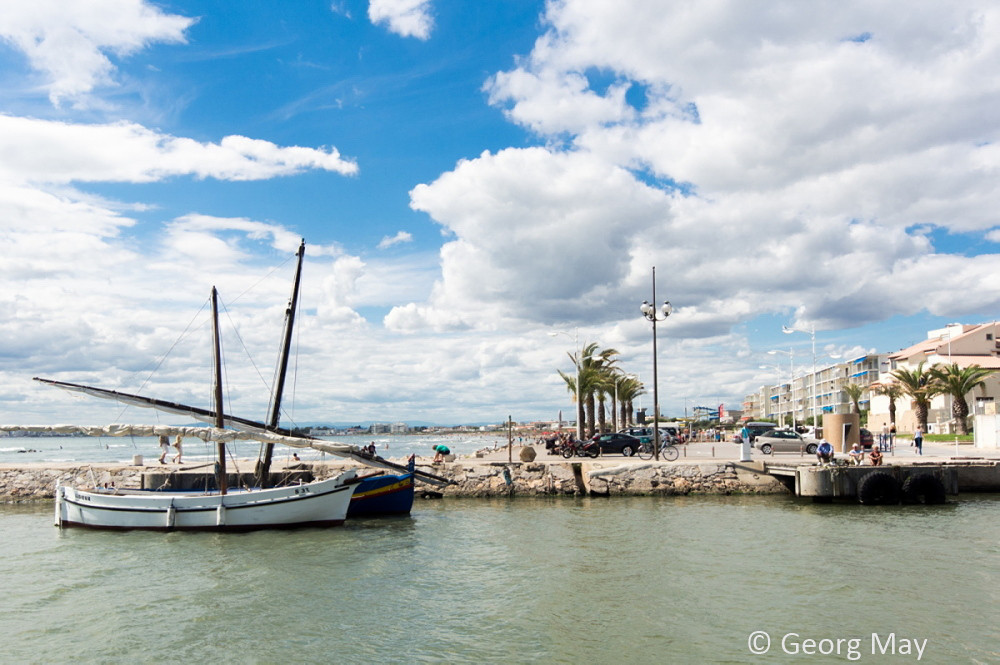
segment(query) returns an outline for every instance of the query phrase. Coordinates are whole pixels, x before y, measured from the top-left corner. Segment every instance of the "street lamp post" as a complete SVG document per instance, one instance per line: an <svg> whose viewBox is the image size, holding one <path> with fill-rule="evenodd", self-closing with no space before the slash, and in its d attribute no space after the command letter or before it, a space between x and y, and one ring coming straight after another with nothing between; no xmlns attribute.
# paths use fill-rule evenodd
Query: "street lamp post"
<svg viewBox="0 0 1000 665"><path fill-rule="evenodd" d="M790 366L789 399L789 409L792 419L792 428L795 429L794 402L794 378L793 351L791 348L789 351L777 350L768 351L768 354L773 355L780 353L781 354L787 354L789 357Z"/></svg>
<svg viewBox="0 0 1000 665"><path fill-rule="evenodd" d="M805 333L811 335L812 349L812 405L813 423L814 431L818 431L819 425L816 409L817 405L816 367L815 326L807 330L785 326L782 326L782 332L786 334L791 334L795 332Z"/></svg>
<svg viewBox="0 0 1000 665"><path fill-rule="evenodd" d="M584 361L592 358L593 356L582 357L582 349L579 345L578 336L578 329L574 329L573 338L576 352L576 356L574 360L576 368L576 391L577 413L577 441L583 441L583 411L584 409L582 401L583 397L581 393L581 378L582 370L581 365ZM555 336L561 334L570 336L568 332L562 331L548 332L548 336Z"/></svg>
<svg viewBox="0 0 1000 665"><path fill-rule="evenodd" d="M640 309L645 318L652 323L653 337L653 373L654 395L654 457L658 462L660 447L659 419L658 384L657 353L657 344L656 325L658 321L666 320L672 312L672 307L669 301L665 301L661 307L663 317L658 319L658 310L647 301L643 301ZM656 303L655 266L652 271L653 302Z"/></svg>

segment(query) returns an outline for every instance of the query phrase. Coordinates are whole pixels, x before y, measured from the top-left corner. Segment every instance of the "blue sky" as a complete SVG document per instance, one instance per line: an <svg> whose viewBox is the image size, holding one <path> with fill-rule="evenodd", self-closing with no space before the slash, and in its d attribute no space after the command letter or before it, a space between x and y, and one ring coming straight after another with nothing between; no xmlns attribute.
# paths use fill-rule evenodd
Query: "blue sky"
<svg viewBox="0 0 1000 665"><path fill-rule="evenodd" d="M203 337L184 333L213 283L219 286L234 330L227 346L240 349L226 365L233 412L262 418L294 250L301 236L308 244L296 380L284 422L361 420L454 422L544 419L574 409L556 369L572 370L566 352L587 341L621 351L621 368L651 381L651 332L637 305L651 296L651 268L657 267L657 295L672 300L676 311L660 328L661 401L669 414L696 404L738 406L744 394L778 378L773 348L792 350L796 366L812 365L809 335L782 335L782 325L816 329L819 353L845 356L902 349L947 323L993 321L1000 303L998 149L1000 10L982 0L942 3L767 3L625 0L465 2L440 0L338 0L322 3L237 3L95 0L85 3L7 3L0 15L0 355L0 420L25 423L139 421L156 418L70 397L30 382L37 375L203 404L208 400Z"/></svg>

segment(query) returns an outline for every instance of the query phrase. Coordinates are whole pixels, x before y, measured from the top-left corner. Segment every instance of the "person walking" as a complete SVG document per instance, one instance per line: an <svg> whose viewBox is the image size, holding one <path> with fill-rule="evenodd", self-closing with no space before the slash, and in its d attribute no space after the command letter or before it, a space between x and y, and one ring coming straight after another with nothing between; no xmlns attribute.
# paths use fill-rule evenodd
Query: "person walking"
<svg viewBox="0 0 1000 665"><path fill-rule="evenodd" d="M918 426L915 432L913 439L913 444L915 447L918 455L922 455L922 451L923 433L922 428Z"/></svg>
<svg viewBox="0 0 1000 665"><path fill-rule="evenodd" d="M164 435L159 435L159 439L158 439L161 452L158 462L161 464L166 464L166 458L169 452L170 444L168 436Z"/></svg>
<svg viewBox="0 0 1000 665"><path fill-rule="evenodd" d="M747 462L751 461L751 454L752 440L753 436L750 430L745 423L740 432L741 442L741 455L740 462Z"/></svg>
<svg viewBox="0 0 1000 665"><path fill-rule="evenodd" d="M173 458L173 462L179 464L182 462L182 436L178 434L176 437L173 445L176 450L176 454Z"/></svg>

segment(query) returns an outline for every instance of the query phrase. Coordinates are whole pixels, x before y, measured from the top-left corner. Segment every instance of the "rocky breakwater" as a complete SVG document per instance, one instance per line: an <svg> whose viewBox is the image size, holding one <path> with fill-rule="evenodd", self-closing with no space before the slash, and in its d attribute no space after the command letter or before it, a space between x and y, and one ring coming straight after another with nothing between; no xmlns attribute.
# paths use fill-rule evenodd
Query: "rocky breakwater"
<svg viewBox="0 0 1000 665"><path fill-rule="evenodd" d="M122 488L140 488L142 467L127 466L87 465L25 466L5 466L0 467L0 500L8 502L29 501L54 498L56 484L84 487L111 485Z"/></svg>
<svg viewBox="0 0 1000 665"><path fill-rule="evenodd" d="M608 496L628 495L737 494L788 494L790 489L765 472L762 464L733 462L687 463L615 461L575 462L480 462L461 459L451 463L432 467L434 472L451 480L455 483L439 490L445 496L490 497L509 496L582 495Z"/></svg>
<svg viewBox="0 0 1000 665"><path fill-rule="evenodd" d="M426 496L485 497L577 495L607 496L708 494L777 494L790 492L781 482L766 473L762 463L718 462L646 462L625 458L602 458L592 461L507 461L461 458L442 464L421 464L417 466L454 482L450 486L440 487L418 483L418 492ZM63 465L0 466L0 501L12 502L53 499L56 483L80 487L109 486L138 489L143 486L143 472L162 472L162 468L118 465ZM301 465L320 479L339 473L354 464L341 461Z"/></svg>

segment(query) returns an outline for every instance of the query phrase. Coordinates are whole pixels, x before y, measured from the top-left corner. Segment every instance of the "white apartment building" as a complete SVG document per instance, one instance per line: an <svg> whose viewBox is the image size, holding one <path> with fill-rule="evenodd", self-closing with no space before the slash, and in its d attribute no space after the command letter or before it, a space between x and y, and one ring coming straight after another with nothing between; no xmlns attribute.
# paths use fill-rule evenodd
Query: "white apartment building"
<svg viewBox="0 0 1000 665"><path fill-rule="evenodd" d="M851 360L827 366L794 378L788 383L761 387L757 392L745 397L743 402L744 420L768 419L785 424L802 424L815 415L818 420L825 413L850 413L853 406L844 389L847 384L867 385L876 381L881 370L888 367L888 356L884 354L862 356ZM860 403L861 409L868 409L868 394L862 396Z"/></svg>
<svg viewBox="0 0 1000 665"><path fill-rule="evenodd" d="M975 364L988 369L1000 370L1000 323L991 322L977 325L951 324L941 329L928 331L926 340L889 355L891 366L890 370L900 368L914 369L923 361L925 369L937 364L956 364L963 368ZM972 415L995 412L995 400L1000 394L1000 372L985 378L986 387L965 396ZM931 433L954 433L957 425L952 422L952 397L940 394L932 400L928 415L928 428ZM916 429L917 421L908 395L896 400L896 424L898 432L912 432ZM872 395L869 428L879 432L884 424L889 422L889 401L887 397ZM887 375L881 381L892 380Z"/></svg>
<svg viewBox="0 0 1000 665"><path fill-rule="evenodd" d="M992 322L978 325L951 324L941 329L929 331L924 341L891 354L868 355L819 369L794 378L790 383L762 387L743 399L744 420L768 419L788 424L793 417L795 423L802 423L815 412L819 416L825 413L849 413L853 408L844 388L848 383L866 385L891 381L891 371L900 368L915 369L922 360L926 369L938 363L959 365L965 367L975 364L988 369L1000 370L1000 324ZM966 396L971 415L996 412L995 400L1000 396L1000 371L985 380L986 388ZM933 433L950 433L957 430L951 420L951 396L939 395L932 400L928 418L929 431ZM861 408L868 410L868 428L877 434L889 420L889 399L883 396L865 392L860 403ZM898 432L913 432L918 422L908 395L896 400L896 424Z"/></svg>

